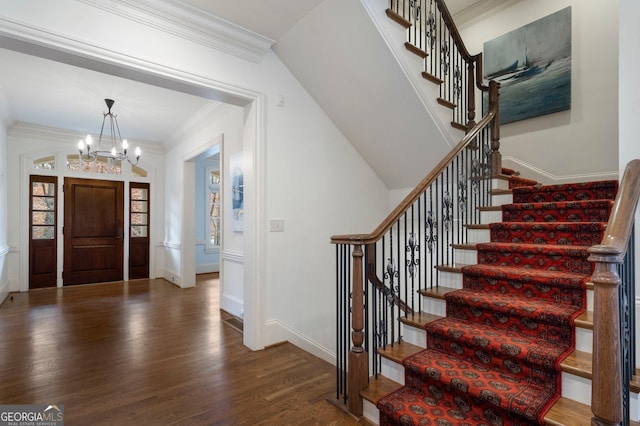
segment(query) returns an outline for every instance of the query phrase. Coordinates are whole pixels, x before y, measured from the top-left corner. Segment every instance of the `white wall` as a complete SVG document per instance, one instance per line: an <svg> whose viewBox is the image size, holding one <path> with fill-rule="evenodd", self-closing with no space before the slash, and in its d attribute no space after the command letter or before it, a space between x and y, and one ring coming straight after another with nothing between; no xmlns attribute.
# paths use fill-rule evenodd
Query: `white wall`
<svg viewBox="0 0 640 426"><path fill-rule="evenodd" d="M7 270L9 249L7 237L8 231L7 208L8 171L7 168L7 124L8 120L5 115L2 93L0 93L0 305L8 295L9 289L8 272Z"/></svg>
<svg viewBox="0 0 640 426"><path fill-rule="evenodd" d="M531 177L545 183L559 183L616 178L618 167L618 83L617 78L618 56L618 21L617 2L601 0L539 0L513 2L479 16L460 26L462 37L471 52L482 52L483 43L564 8L572 6L572 89L570 110L507 124L501 127L501 149L506 166L520 170L523 176Z"/></svg>

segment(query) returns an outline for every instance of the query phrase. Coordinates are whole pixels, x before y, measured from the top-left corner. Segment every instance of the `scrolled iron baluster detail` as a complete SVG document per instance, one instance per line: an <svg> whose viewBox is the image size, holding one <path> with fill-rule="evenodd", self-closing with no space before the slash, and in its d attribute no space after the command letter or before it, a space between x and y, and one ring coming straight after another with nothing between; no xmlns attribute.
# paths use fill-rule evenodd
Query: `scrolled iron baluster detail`
<svg viewBox="0 0 640 426"><path fill-rule="evenodd" d="M376 330L374 331L374 335L377 342L377 347L379 348L386 347L387 343L387 329L385 321L381 318L376 326Z"/></svg>
<svg viewBox="0 0 640 426"><path fill-rule="evenodd" d="M467 208L467 179L464 173L461 173L457 184L458 190L458 205L460 210L464 212Z"/></svg>
<svg viewBox="0 0 640 426"><path fill-rule="evenodd" d="M406 263L408 268L409 276L412 278L414 278L416 270L420 263L419 252L419 245L416 240L414 232L410 233L408 243L406 247L406 251L410 254L411 258L406 260Z"/></svg>
<svg viewBox="0 0 640 426"><path fill-rule="evenodd" d="M449 230L453 219L452 214L452 210L453 204L450 192L446 191L443 198L442 204L443 214L443 218L442 220L445 230Z"/></svg>
<svg viewBox="0 0 640 426"><path fill-rule="evenodd" d="M449 41L447 41L443 40L441 44L441 68L444 76L447 76L449 72L450 64L450 48Z"/></svg>
<svg viewBox="0 0 640 426"><path fill-rule="evenodd" d="M419 22L420 18L421 7L420 6L416 6L416 2L415 0L411 0L410 3L410 7L414 12L414 16L415 22Z"/></svg>
<svg viewBox="0 0 640 426"><path fill-rule="evenodd" d="M471 184L473 193L478 193L479 189L479 184L482 177L482 168L481 164L478 159L473 158L471 166Z"/></svg>
<svg viewBox="0 0 640 426"><path fill-rule="evenodd" d="M487 178L491 177L492 160L492 156L493 152L488 142L483 145L483 150L484 162L482 163L484 170L484 177Z"/></svg>
<svg viewBox="0 0 640 426"><path fill-rule="evenodd" d="M388 258L388 261L386 267L386 271L384 275L384 279L389 280L389 285L388 292L386 295L389 303L393 304L393 299L395 293L399 294L399 288L396 284L394 287L394 278L399 278L399 273L398 269L394 266L392 258Z"/></svg>
<svg viewBox="0 0 640 426"><path fill-rule="evenodd" d="M462 94L462 72L459 65L456 65L453 76L453 93L454 99L460 99L460 98Z"/></svg>
<svg viewBox="0 0 640 426"><path fill-rule="evenodd" d="M429 253L431 253L435 244L438 240L438 226L437 222L433 219L433 215L431 211L428 211L427 218L425 224L425 240Z"/></svg>
<svg viewBox="0 0 640 426"><path fill-rule="evenodd" d="M436 36L436 20L434 15L432 11L430 11L427 16L425 23L425 39L431 50L434 50L435 46Z"/></svg>

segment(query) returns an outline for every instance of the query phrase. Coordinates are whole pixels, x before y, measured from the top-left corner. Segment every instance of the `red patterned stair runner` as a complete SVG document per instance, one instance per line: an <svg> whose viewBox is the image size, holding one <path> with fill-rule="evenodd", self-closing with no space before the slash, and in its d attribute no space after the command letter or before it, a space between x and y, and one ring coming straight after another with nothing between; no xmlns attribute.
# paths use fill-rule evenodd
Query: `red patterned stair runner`
<svg viewBox="0 0 640 426"><path fill-rule="evenodd" d="M574 320L586 307L586 285L593 268L587 260L589 246L600 242L617 190L616 180L578 184L513 188L514 204L503 206L503 222L490 225L491 242L477 245L478 265L463 267L463 289L445 294L447 317L427 324L427 349L404 360L405 386L377 401L381 425L527 425L544 424L544 415L561 394L561 376L559 365L575 346Z"/></svg>

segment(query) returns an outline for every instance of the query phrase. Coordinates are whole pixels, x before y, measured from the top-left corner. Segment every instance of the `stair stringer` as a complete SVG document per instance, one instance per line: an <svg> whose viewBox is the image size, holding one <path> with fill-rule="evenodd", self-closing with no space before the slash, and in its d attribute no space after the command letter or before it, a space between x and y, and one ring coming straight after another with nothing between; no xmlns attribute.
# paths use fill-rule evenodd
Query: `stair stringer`
<svg viewBox="0 0 640 426"><path fill-rule="evenodd" d="M437 127L446 138L450 147L454 147L465 135L464 131L455 128L451 126L453 114L450 109L438 103L439 91L439 85L428 81L421 76L424 69L424 59L406 49L405 44L407 40L407 30L388 18L385 12L388 7L388 0L360 0L373 23L380 33L413 88L425 107L426 111L433 120Z"/></svg>

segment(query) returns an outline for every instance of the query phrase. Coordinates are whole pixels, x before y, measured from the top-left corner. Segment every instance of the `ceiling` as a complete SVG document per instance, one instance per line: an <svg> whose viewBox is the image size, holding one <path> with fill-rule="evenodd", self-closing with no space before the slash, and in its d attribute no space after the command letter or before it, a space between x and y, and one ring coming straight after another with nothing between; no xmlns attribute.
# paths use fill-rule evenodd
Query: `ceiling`
<svg viewBox="0 0 640 426"><path fill-rule="evenodd" d="M116 114L123 137L136 141L156 142L165 141L188 123L192 117L215 101L90 70L0 48L0 61L2 68L0 75L0 91L6 100L6 114L10 120L94 134L99 133L103 113L106 109L104 98L116 100L112 110ZM240 1L218 0L183 0L182 3L231 22L276 41L323 0L246 0ZM453 14L478 2L492 0L448 0L447 5Z"/></svg>

